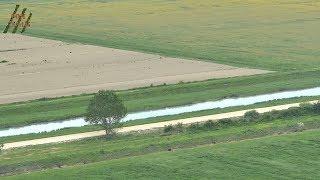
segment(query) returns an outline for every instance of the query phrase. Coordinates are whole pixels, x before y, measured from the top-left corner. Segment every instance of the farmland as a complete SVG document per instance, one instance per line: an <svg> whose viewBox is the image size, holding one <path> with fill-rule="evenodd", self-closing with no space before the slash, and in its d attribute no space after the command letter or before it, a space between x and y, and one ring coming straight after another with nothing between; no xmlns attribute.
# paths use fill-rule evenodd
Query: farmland
<svg viewBox="0 0 320 180"><path fill-rule="evenodd" d="M228 97L240 97L273 92L275 90L280 91L294 89L298 89L304 87L312 87L317 82L320 73L315 76L314 72L310 72L301 74L291 73L281 77L276 75L272 76L263 75L254 77L250 77L223 79L200 82L161 86L157 87L137 89L133 90L121 91L118 94L124 101L130 112L155 109L173 106L182 105L211 100L217 100ZM0 105L0 127L9 127L40 122L45 122L83 116L86 110L89 101L92 96L91 94L88 95L75 96L52 99L42 99L34 101L17 103L4 105ZM304 79L296 78L300 75L304 75ZM285 101L289 103L291 101Z"/></svg>
<svg viewBox="0 0 320 180"><path fill-rule="evenodd" d="M229 1L223 0L148 0L34 0L16 1L2 0L0 4L0 29L4 28L16 3L29 9L33 14L30 26L20 40L8 41L7 36L0 40L0 130L7 128L67 119L85 115L89 101L98 89L115 89L117 94L123 101L129 112L143 111L202 102L316 87L320 87L320 39L319 32L320 2L313 0L233 0ZM151 131L120 134L109 139L98 137L57 144L46 144L6 150L0 152L0 179L139 179L154 178L197 179L202 178L237 179L316 179L319 175L319 154L320 116L316 113L308 113L302 110L296 112L292 110L280 117L273 116L273 111L263 120L254 119L248 123L244 118L229 124L232 119L221 121L213 128L198 128L206 125L192 124L180 131L165 132L166 127ZM125 126L178 119L273 105L319 99L315 96L272 101L256 104L188 113L171 116L159 117L128 122ZM64 129L47 133L22 135L0 138L3 143L98 130L102 127L90 125L84 127ZM37 43L54 42L60 47L33 47L25 40L41 38ZM133 82L140 78L147 79L146 83L127 86L101 86L108 83ZM220 76L209 76L198 78L190 77L197 73L216 72L221 71ZM253 70L255 73L235 74L225 70ZM175 77L169 81L153 81L155 77L168 78L168 76ZM67 91L70 86L79 88L75 91ZM95 85L92 89L84 88L88 85ZM19 96L25 92L33 96ZM118 62L115 68L107 67ZM176 76L187 78L182 80Z"/></svg>
<svg viewBox="0 0 320 180"><path fill-rule="evenodd" d="M155 1L135 0L115 1L97 1L75 0L54 1L50 0L40 1L26 1L19 3L28 8L35 14L32 20L32 27L27 33L31 35L70 41L79 42L131 50L144 51L174 56L203 59L238 66L246 66L272 70L286 70L286 71L311 69L319 67L319 37L317 33L319 26L318 19L320 2L311 0L307 1L296 0L274 1L261 0L249 1L228 1L220 0L216 1L204 0L201 3L189 0L171 1L167 0ZM0 6L0 24L5 24L15 4L8 1L1 1Z"/></svg>
<svg viewBox="0 0 320 180"><path fill-rule="evenodd" d="M198 3L191 1L146 1L142 0L114 1L79 1L75 0L57 1L44 0L46 1L21 1L21 5L29 8L34 14L32 21L32 27L26 31L28 35L61 40L69 42L75 42L159 54L166 56L200 60L231 65L238 67L254 68L267 70L275 72L265 75L261 75L213 80L132 90L119 93L128 94L124 96L130 111L146 110L238 96L244 96L285 90L305 88L319 86L320 64L319 56L320 40L316 32L320 23L316 23L318 15L319 2L315 1L267 1L263 0L251 1L214 1L205 0ZM51 100L2 106L0 111L11 112L1 116L1 120L10 118L14 121L23 117L24 121L31 122L62 119L83 115L87 102L91 95L63 98L60 100ZM0 26L6 23L14 5L9 1L0 1ZM27 114L24 107L30 107ZM20 117L11 117L17 115L17 111ZM43 108L48 109L42 112Z"/></svg>
<svg viewBox="0 0 320 180"><path fill-rule="evenodd" d="M10 59L10 64L0 66L0 80L3 86L0 90L0 103L6 103L23 101L48 97L48 98L86 93L94 93L101 89L119 90L126 89L167 84L175 84L181 82L203 81L203 80L252 75L268 73L270 71L265 71L256 69L240 68L209 62L166 57L149 54L88 45L70 44L57 41L12 34L0 34L0 40L4 43L0 45L0 57L6 59Z"/></svg>

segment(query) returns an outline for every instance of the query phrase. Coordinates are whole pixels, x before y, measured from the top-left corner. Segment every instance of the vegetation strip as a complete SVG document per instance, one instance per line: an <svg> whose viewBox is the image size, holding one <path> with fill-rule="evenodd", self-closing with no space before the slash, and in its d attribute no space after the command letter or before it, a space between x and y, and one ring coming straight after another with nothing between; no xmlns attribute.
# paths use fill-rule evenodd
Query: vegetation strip
<svg viewBox="0 0 320 180"><path fill-rule="evenodd" d="M272 101L245 106L240 106L220 109L216 109L200 111L197 112L187 113L176 115L144 119L138 120L125 122L124 125L125 127L130 126L145 124L160 122L173 120L178 119L183 119L192 117L196 117L223 113L242 110L258 108L294 103L311 101L313 100L320 99L320 95L315 97L304 97L279 100ZM14 136L4 137L0 137L0 142L7 143L21 141L36 139L57 136L66 135L93 131L102 130L101 126L93 125L86 126L75 128L67 128L55 131L30 134Z"/></svg>
<svg viewBox="0 0 320 180"><path fill-rule="evenodd" d="M295 1L295 5L288 1L284 2L266 1L261 2L241 1L230 3L222 1L216 2L206 0L199 4L179 0L174 2L158 1L133 0L123 1L94 2L75 0L67 0L63 2L41 1L41 7L36 5L39 0L32 2L24 2L22 5L32 9L38 17L36 24L28 33L29 35L74 42L141 51L161 54L172 57L183 57L194 59L205 60L242 67L252 67L276 71L277 73L267 75L242 78L215 80L193 83L186 83L172 86L158 87L137 90L124 98L130 111L153 109L186 104L229 97L242 96L293 89L319 86L319 55L317 48L319 43L316 38L318 34L315 27L316 16L312 11L320 8L319 4L300 0ZM63 98L56 100L38 102L9 105L4 107L0 106L0 128L10 127L69 118L83 116L90 95L86 96ZM13 6L9 1L0 1L1 22L0 27L4 28L9 13ZM76 19L66 14L77 14L84 11L91 15ZM248 10L263 12L260 17L247 16ZM111 30L109 23L101 23L101 17L112 24ZM60 21L54 21L56 16L61 16ZM70 5L76 3L80 5L76 7ZM45 11L46 7L50 7L50 11ZM93 21L95 25L94 31L92 27ZM287 29L291 29L291 33L287 33ZM99 11L94 7L100 6ZM190 12L195 16L189 17ZM76 22L71 26L70 21ZM300 28L302 21L304 28Z"/></svg>
<svg viewBox="0 0 320 180"><path fill-rule="evenodd" d="M318 78L320 75L320 71L310 71L301 73L284 73L280 76L275 74L271 76L258 76L212 80L203 82L185 83L174 85L161 86L123 91L117 92L123 100L129 112L142 111L189 104L213 100L218 100L230 97L239 97L250 96L260 94L265 94L280 91L300 89L304 87L315 87L320 86ZM47 122L84 116L89 102L93 95L89 94L90 95L73 96L50 99L46 98L34 101L10 104L4 105L0 105L0 129L17 126L21 126L41 122Z"/></svg>
<svg viewBox="0 0 320 180"><path fill-rule="evenodd" d="M159 128L169 125L175 125L180 123L184 124L188 124L207 121L212 120L216 121L220 119L237 117L242 116L247 112L255 110L259 113L263 113L268 112L274 110L283 110L294 107L299 107L301 103L295 103L293 104L289 104L285 105L275 106L264 108L251 109L247 110L232 112L220 114L206 116L175 120L149 124L133 126L126 127L116 130L117 132L122 133L126 133L134 131L140 131L152 129ZM105 134L105 131L95 131L91 132L76 134L61 136L39 139L16 142L4 144L4 149L7 149L27 146L30 145L35 145L51 143L55 143L76 140L91 137L101 136ZM309 103L315 104L319 101L311 101Z"/></svg>
<svg viewBox="0 0 320 180"><path fill-rule="evenodd" d="M69 179L116 179L120 177L123 179L144 179L144 177L165 179L169 178L196 179L200 177L210 179L213 177L220 179L264 179L267 177L274 179L317 179L320 175L318 169L320 162L319 156L315 156L318 152L320 130L306 131L298 133L276 136L271 136L258 139L247 140L238 142L217 144L179 150L172 152L161 152L134 157L130 157L71 167L64 167L60 169L53 169L14 176L4 177L4 179L63 179L67 177Z"/></svg>
<svg viewBox="0 0 320 180"><path fill-rule="evenodd" d="M168 126L162 130L142 133L132 133L124 135L119 135L108 139L102 138L94 138L73 142L58 144L50 144L7 150L0 154L0 174L5 175L51 168L64 168L67 166L86 164L94 162L116 159L130 156L143 155L154 152L165 151L174 151L177 149L209 144L216 144L255 138L271 135L278 135L286 133L299 132L310 129L320 129L319 115L320 109L318 104L314 105L305 105L299 108L291 108L287 110L279 111L274 111L262 114L258 114L254 111L247 112L244 117L220 120L216 122L212 121L207 121L204 123L196 123L186 126L176 125L168 131Z"/></svg>

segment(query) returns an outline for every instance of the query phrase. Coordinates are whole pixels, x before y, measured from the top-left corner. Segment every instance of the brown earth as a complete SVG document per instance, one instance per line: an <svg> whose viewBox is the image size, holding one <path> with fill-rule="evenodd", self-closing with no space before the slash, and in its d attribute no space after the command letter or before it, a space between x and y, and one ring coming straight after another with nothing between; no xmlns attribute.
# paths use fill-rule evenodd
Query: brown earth
<svg viewBox="0 0 320 180"><path fill-rule="evenodd" d="M0 63L0 104L35 99L45 97L56 97L61 96L95 92L101 89L115 89L120 90L153 85L177 83L181 81L185 82L206 80L208 79L232 77L267 73L268 71L254 69L240 68L219 64L200 61L166 57L151 54L80 44L71 44L58 41L25 36L16 34L0 34L0 60L6 60L6 63Z"/></svg>

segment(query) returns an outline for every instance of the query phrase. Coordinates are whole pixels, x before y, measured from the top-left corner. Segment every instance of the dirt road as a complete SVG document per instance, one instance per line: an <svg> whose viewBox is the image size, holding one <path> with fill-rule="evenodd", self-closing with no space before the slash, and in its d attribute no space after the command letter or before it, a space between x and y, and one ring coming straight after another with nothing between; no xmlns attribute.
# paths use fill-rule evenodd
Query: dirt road
<svg viewBox="0 0 320 180"><path fill-rule="evenodd" d="M180 123L184 124L188 124L198 122L203 122L209 120L218 121L219 119L236 117L243 116L246 112L251 110L255 110L260 113L268 112L274 110L282 110L287 109L291 107L298 107L301 103L294 103L290 104L261 108L253 109L231 112L218 114L205 116L188 118L162 122L147 124L126 127L116 130L120 133L125 133L135 131L141 131L159 128L163 127L167 125L174 125ZM104 131L94 131L90 132L59 136L46 138L30 140L10 143L4 144L4 149L8 149L27 146L32 145L36 145L52 143L57 143L82 139L92 137L100 136L104 135ZM311 101L308 103L315 103L318 101Z"/></svg>

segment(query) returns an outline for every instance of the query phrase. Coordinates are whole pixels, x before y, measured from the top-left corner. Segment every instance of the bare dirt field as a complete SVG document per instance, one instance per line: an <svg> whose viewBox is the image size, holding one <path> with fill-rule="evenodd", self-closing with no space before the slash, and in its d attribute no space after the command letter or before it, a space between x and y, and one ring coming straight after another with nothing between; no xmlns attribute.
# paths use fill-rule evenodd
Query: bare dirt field
<svg viewBox="0 0 320 180"><path fill-rule="evenodd" d="M59 41L43 39L14 34L0 34L0 61L9 61L0 63L0 103L7 103L35 99L45 97L56 97L61 96L95 92L101 89L114 89L119 90L153 85L157 85L165 83L170 84L180 82L200 81L209 79L231 77L267 73L268 71L254 69L240 68L213 63L175 58L164 57L162 56L130 51L87 45L66 43Z"/></svg>

